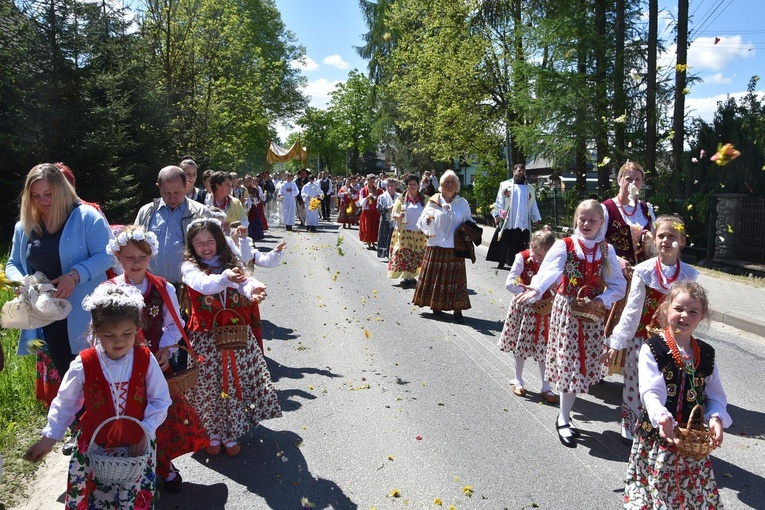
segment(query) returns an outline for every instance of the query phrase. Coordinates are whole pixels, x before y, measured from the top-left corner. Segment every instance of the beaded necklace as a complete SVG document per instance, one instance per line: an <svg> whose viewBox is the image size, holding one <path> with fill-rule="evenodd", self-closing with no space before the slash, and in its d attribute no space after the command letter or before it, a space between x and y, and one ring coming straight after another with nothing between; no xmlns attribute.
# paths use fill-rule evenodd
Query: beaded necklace
<svg viewBox="0 0 765 510"><path fill-rule="evenodd" d="M594 269L596 252L597 253L598 246L597 242L592 248L587 248L581 240L582 239L576 239L582 251L584 256L585 266L585 284L589 285L592 278L592 273Z"/></svg>
<svg viewBox="0 0 765 510"><path fill-rule="evenodd" d="M633 216L637 213L638 209L639 202L637 200L636 202L632 212L628 213L625 208L621 201L621 199L617 196L618 203L617 206L624 216L628 217L632 217Z"/></svg>
<svg viewBox="0 0 765 510"><path fill-rule="evenodd" d="M657 278L661 287L666 290L678 279L680 271L680 260L678 256L678 258L675 267L674 275L670 278L666 278L661 269L661 264L659 258L657 258L655 268Z"/></svg>
<svg viewBox="0 0 765 510"><path fill-rule="evenodd" d="M664 335L666 343L670 350L671 356L679 367L688 373L695 373L696 369L698 369L700 362L700 347L697 340L691 336L691 355L689 356L684 355L680 352L670 326L667 326L664 331Z"/></svg>

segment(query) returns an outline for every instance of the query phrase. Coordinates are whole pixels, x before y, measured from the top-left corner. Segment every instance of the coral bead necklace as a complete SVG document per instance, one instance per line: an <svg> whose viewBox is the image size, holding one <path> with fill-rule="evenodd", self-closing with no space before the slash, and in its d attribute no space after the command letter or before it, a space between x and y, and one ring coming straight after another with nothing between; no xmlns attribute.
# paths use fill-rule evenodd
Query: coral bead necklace
<svg viewBox="0 0 765 510"><path fill-rule="evenodd" d="M665 277L661 269L661 263L658 257L655 266L656 275L660 285L663 289L667 290L678 279L680 271L680 261L679 256L675 265L675 271L673 276L669 278Z"/></svg>
<svg viewBox="0 0 765 510"><path fill-rule="evenodd" d="M664 336L666 343L670 350L671 355L677 366L690 373L696 371L700 363L700 347L698 342L695 338L691 337L691 352L690 357L681 353L673 334L671 326L667 326L664 331Z"/></svg>

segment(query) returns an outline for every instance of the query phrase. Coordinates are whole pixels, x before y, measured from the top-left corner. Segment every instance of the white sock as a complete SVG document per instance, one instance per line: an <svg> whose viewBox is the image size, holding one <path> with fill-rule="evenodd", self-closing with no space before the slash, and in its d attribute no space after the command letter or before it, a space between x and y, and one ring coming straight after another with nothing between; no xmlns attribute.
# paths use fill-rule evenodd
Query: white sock
<svg viewBox="0 0 765 510"><path fill-rule="evenodd" d="M576 393L564 392L560 394L560 415L558 419L558 424L563 425L570 424L571 419L570 414L576 399Z"/></svg>
<svg viewBox="0 0 765 510"><path fill-rule="evenodd" d="M538 363L539 368L540 372L540 377L542 381L542 385L541 389L542 393L546 393L552 390L551 385L549 381L545 380L545 362L543 361Z"/></svg>
<svg viewBox="0 0 765 510"><path fill-rule="evenodd" d="M516 357L515 360L515 378L516 384L521 385L519 386L524 386L524 383L522 375L524 366L526 361L524 358Z"/></svg>

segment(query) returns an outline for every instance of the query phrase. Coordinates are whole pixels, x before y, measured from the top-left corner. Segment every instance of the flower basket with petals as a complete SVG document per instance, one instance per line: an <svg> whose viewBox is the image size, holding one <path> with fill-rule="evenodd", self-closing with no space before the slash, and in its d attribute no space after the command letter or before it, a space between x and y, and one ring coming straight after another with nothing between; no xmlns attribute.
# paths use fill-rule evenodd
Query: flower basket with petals
<svg viewBox="0 0 765 510"><path fill-rule="evenodd" d="M171 397L181 394L193 388L197 385L199 376L199 362L193 351L189 350L187 347L178 344L162 349L179 348L184 350L189 354L188 358L192 365L183 370L174 373L166 378Z"/></svg>
<svg viewBox="0 0 765 510"><path fill-rule="evenodd" d="M677 445L678 453L684 457L695 460L701 460L708 456L715 448L712 433L705 424L703 419L704 411L702 406L697 403L692 410L685 428L680 426L675 428L675 434L679 441ZM700 416L696 415L700 412Z"/></svg>
<svg viewBox="0 0 765 510"><path fill-rule="evenodd" d="M130 420L140 425L148 439L149 434L144 424L140 421L130 416L112 416L101 423L94 432L91 438L87 454L94 476L99 482L109 485L113 484L126 485L131 484L141 478L149 457L153 455L153 450L149 445L142 455L135 457L129 456L129 447L106 447L95 445L94 443L103 426L112 421L120 419Z"/></svg>
<svg viewBox="0 0 765 510"><path fill-rule="evenodd" d="M582 291L586 289L592 289L592 287L585 285L579 289L575 298L571 303L572 315L579 319L580 321L594 323L604 319L606 312L606 308L601 302L582 295Z"/></svg>
<svg viewBox="0 0 765 510"><path fill-rule="evenodd" d="M246 348L248 339L249 327L245 322L242 316L235 310L228 308L222 308L216 312L213 318L213 330L216 347L221 350L233 350ZM220 313L225 311L236 315L230 320L231 324L227 325L218 325L217 320Z"/></svg>

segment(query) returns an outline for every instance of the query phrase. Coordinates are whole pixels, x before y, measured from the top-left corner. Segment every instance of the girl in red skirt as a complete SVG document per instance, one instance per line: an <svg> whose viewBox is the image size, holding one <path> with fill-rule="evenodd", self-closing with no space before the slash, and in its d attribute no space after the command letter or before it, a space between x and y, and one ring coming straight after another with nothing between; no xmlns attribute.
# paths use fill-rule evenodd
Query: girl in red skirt
<svg viewBox="0 0 765 510"><path fill-rule="evenodd" d="M178 350L173 347L183 339L188 343L180 316L179 306L174 287L163 278L153 275L147 271L152 257L158 252L158 240L153 232L144 232L143 227L131 225L125 227L109 244L107 252L115 256L124 269L124 274L113 278L110 282L134 287L142 294L145 303L141 317L141 329L139 334L157 359L161 368L166 375L171 375L170 355ZM165 486L171 493L181 490L182 478L179 471L172 463L172 459L205 448L209 443L206 432L195 410L183 394L172 396L173 403L168 410L167 418L157 431L157 474L164 478Z"/></svg>
<svg viewBox="0 0 765 510"><path fill-rule="evenodd" d="M375 183L376 177L373 173L367 176L367 184L359 192L358 205L361 209L359 224L359 240L367 244L367 249L372 250L376 250L375 244L378 239L378 234L380 218L380 214L377 208L377 199L384 191L377 187Z"/></svg>

